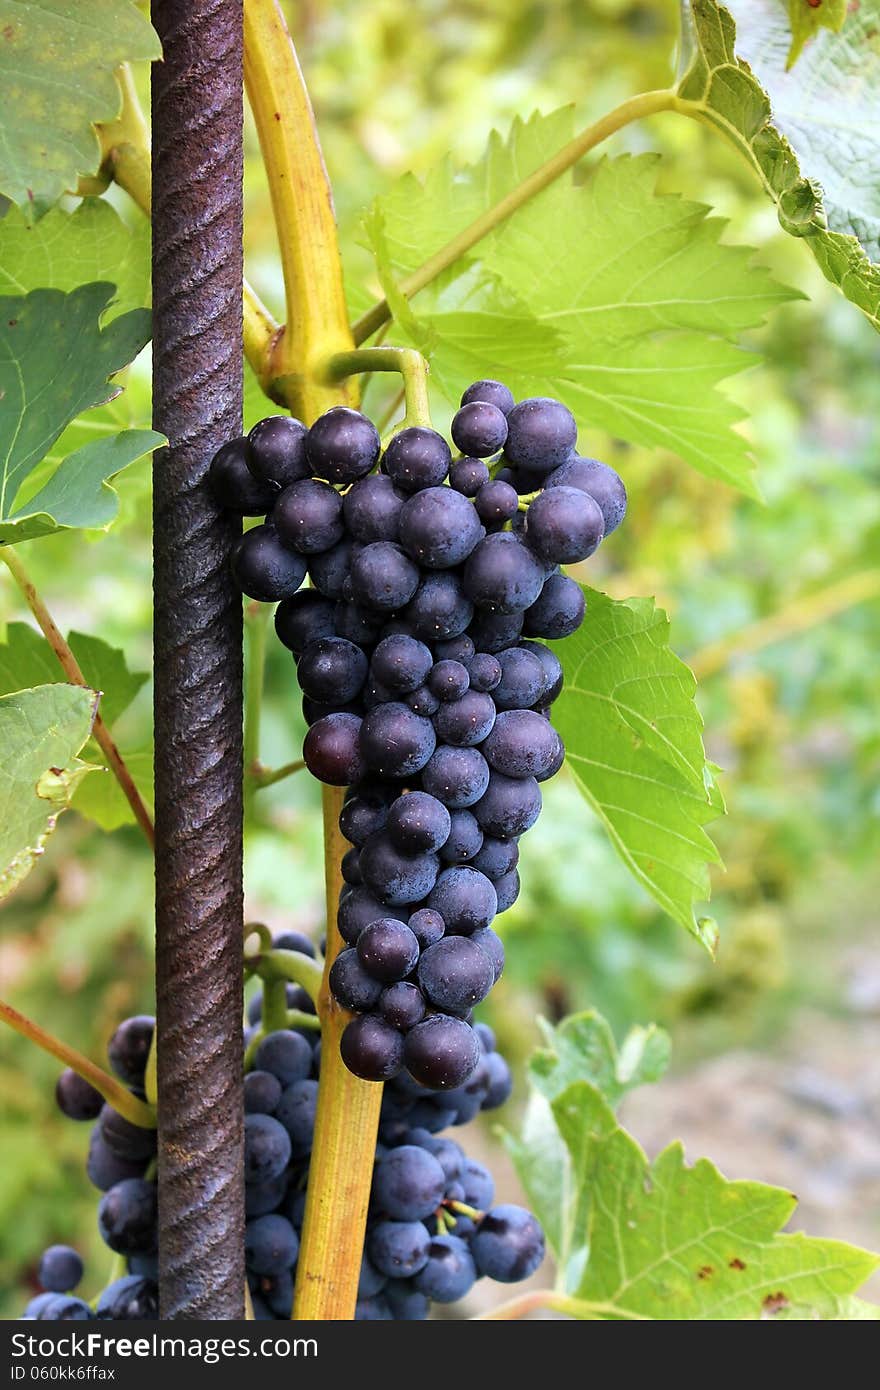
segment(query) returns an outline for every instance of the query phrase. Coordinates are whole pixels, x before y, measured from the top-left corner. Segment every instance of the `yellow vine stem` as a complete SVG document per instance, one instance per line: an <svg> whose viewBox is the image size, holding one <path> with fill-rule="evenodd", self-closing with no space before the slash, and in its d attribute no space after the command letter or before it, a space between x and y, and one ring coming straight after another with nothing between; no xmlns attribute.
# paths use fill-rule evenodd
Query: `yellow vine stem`
<svg viewBox="0 0 880 1390"><path fill-rule="evenodd" d="M576 136L502 199L460 232L399 284L398 288L407 300L435 279L530 200L545 189L592 149L631 122L657 113L678 109L678 99L671 88L639 94L625 101ZM387 298L377 303L351 326L354 340L358 345L364 342L393 317Z"/></svg>
<svg viewBox="0 0 880 1390"><path fill-rule="evenodd" d="M284 278L287 322L272 343L268 391L307 423L332 406L357 402L357 388L320 379L319 365L325 358L353 347L348 320L332 195L302 72L279 4L274 0L244 0L244 65L245 85L257 130L270 190Z"/></svg>
<svg viewBox="0 0 880 1390"><path fill-rule="evenodd" d="M13 547L0 547L0 558L8 568L69 681L85 688L91 688L67 642L58 628ZM93 733L129 805L151 848L155 845L154 827L150 814L118 749L105 723L98 712L93 723Z"/></svg>
<svg viewBox="0 0 880 1390"><path fill-rule="evenodd" d="M122 96L122 109L115 121L102 123L97 126L102 155L102 171L127 192L143 213L149 218L151 211L151 181L150 128L139 101L130 66L124 63L116 72ZM243 285L243 329L244 351L249 363L265 388L272 346L280 330L280 326L246 280ZM91 180L81 180L78 192L84 194L101 189Z"/></svg>
<svg viewBox="0 0 880 1390"><path fill-rule="evenodd" d="M329 968L343 946L336 923L336 907L342 885L340 859L348 846L337 826L345 790L326 786L323 791L324 840L327 911L327 948L324 976L319 997L319 1013L322 1021L321 1075L305 1217L301 1240L293 1314L296 1320L353 1320L383 1087L357 1078L343 1064L339 1050L342 1031L351 1016L334 1001L328 983Z"/></svg>
<svg viewBox="0 0 880 1390"><path fill-rule="evenodd" d="M121 1083L80 1052L64 1043L4 1001L0 999L0 1020L70 1068L92 1085L117 1112L132 1123L143 1128L156 1128L155 1109L134 1095Z"/></svg>

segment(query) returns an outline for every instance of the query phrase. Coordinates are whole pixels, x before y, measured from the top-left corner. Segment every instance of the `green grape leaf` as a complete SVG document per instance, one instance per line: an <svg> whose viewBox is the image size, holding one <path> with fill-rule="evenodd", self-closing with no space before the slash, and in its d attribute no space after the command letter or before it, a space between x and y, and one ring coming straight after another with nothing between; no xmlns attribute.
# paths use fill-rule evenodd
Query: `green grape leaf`
<svg viewBox="0 0 880 1390"><path fill-rule="evenodd" d="M714 126L736 146L752 166L776 207L781 226L792 235L803 237L825 276L880 329L880 267L877 263L880 224L880 0L861 0L838 34L826 29L814 37L792 72L786 72L789 36L784 10L775 0L731 0L727 9L712 0L690 0L688 63L677 89L681 109Z"/></svg>
<svg viewBox="0 0 880 1390"><path fill-rule="evenodd" d="M102 157L94 124L113 120L121 110L122 98L114 70L124 61L151 60L162 56L158 37L146 18L130 0L88 0L87 4L58 0L0 0L0 86L4 95L0 125L0 192L39 218L66 189L75 190L78 176L96 174Z"/></svg>
<svg viewBox="0 0 880 1390"><path fill-rule="evenodd" d="M64 528L108 529L118 513L118 498L108 479L165 442L164 436L151 430L131 430L118 434L96 439L84 445L66 458L35 496L7 519L0 521L0 543L11 544L52 534Z"/></svg>
<svg viewBox="0 0 880 1390"><path fill-rule="evenodd" d="M791 35L791 41L786 60L786 68L790 70L800 56L807 41L815 35L820 28L827 28L837 32L842 28L848 12L848 0L787 0Z"/></svg>
<svg viewBox="0 0 880 1390"><path fill-rule="evenodd" d="M98 637L71 631L67 641L89 686L100 694L99 712L105 724L112 725L130 704L149 678L148 672L130 672L124 653ZM27 623L13 622L7 625L5 640L0 645L0 695L52 681L59 675L57 659L42 634Z"/></svg>
<svg viewBox="0 0 880 1390"><path fill-rule="evenodd" d="M842 1242L780 1232L796 1208L796 1198L784 1190L751 1181L727 1181L706 1158L686 1165L681 1144L673 1143L652 1162L619 1123L597 1087L579 1080L554 1097L549 1106L568 1163L560 1194L573 1223L561 1228L567 1241L560 1264L561 1292L572 1301L562 1305L572 1316L616 1320L759 1320L775 1317L797 1320L859 1320L880 1318L880 1311L854 1296L880 1263L876 1255ZM508 1144L528 1192L533 1170L523 1163L526 1140ZM549 1223L546 1232L554 1247L561 1226Z"/></svg>
<svg viewBox="0 0 880 1390"><path fill-rule="evenodd" d="M136 823L134 814L115 777L108 768L100 769L103 775L89 777L78 786L73 804L75 810L96 824L104 831L111 832L123 826ZM131 748L122 743L120 752L148 811L152 814L154 797L153 766L153 747Z"/></svg>
<svg viewBox="0 0 880 1390"><path fill-rule="evenodd" d="M752 252L722 242L723 223L702 205L656 191L657 159L654 155L603 160L582 186L568 173L516 211L463 258L406 304L400 286L414 267L418 236L431 224L426 250L455 234L548 158L573 132L568 110L515 122L507 142L494 135L483 163L457 177L447 164L430 175L423 188L410 177L375 204L365 224L383 286L402 333L430 357L433 377L451 400L457 400L463 382L494 369L518 395L552 394L566 401L584 427L596 427L635 443L672 450L700 471L755 495L749 445L736 428L744 414L721 390L723 381L755 360L737 346L740 332L761 323L772 306L796 296L751 262ZM509 338L501 325L510 318Z"/></svg>
<svg viewBox="0 0 880 1390"><path fill-rule="evenodd" d="M556 646L565 674L565 687L554 708L554 722L566 745L566 761L581 792L603 822L623 862L668 913L690 931L712 953L718 934L713 920L695 917L694 904L710 896L708 865L719 862L718 852L703 827L723 812L723 803L703 748L701 718L694 701L695 679L668 645L669 619L651 600L634 598L620 602L588 588L586 617L579 631Z"/></svg>
<svg viewBox="0 0 880 1390"><path fill-rule="evenodd" d="M0 698L0 898L5 897L23 880L44 848L60 814L68 807L74 791L91 768L76 757L89 738L99 698L96 691L59 683L19 691Z"/></svg>
<svg viewBox="0 0 880 1390"><path fill-rule="evenodd" d="M17 540L32 534L44 534L60 525L106 526L115 513L115 501L102 480L162 441L150 431L100 441L97 453L91 444L75 452L72 468L57 471L25 507L15 510L17 496L64 429L81 412L111 400L122 388L107 379L131 361L149 337L149 313L134 309L102 327L99 320L113 295L113 286L99 283L82 286L69 294L40 288L23 297L0 297L0 524L14 520Z"/></svg>
<svg viewBox="0 0 880 1390"><path fill-rule="evenodd" d="M139 219L132 227L126 224L108 201L88 196L72 213L55 207L36 223L29 222L22 211L12 205L0 222L0 295L23 295L40 288L70 291L87 282L111 281L116 287L115 297L103 316L105 322L131 309L147 306L150 301L150 233L147 219Z"/></svg>

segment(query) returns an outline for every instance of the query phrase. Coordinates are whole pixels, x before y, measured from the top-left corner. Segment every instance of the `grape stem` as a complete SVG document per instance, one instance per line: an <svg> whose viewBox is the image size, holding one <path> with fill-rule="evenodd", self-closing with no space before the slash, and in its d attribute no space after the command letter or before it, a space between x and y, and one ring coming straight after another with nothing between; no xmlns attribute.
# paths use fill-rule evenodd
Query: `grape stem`
<svg viewBox="0 0 880 1390"><path fill-rule="evenodd" d="M480 1315L470 1320L515 1320L543 1308L562 1313L579 1320L653 1320L644 1315L626 1310L614 1304L581 1300L550 1289L544 1289L522 1294L486 1313Z"/></svg>
<svg viewBox="0 0 880 1390"><path fill-rule="evenodd" d="M122 108L115 121L99 123L96 128L100 143L102 158L101 170L127 193L142 212L149 218L151 211L151 165L149 125L140 104L129 64L122 64L116 73L122 96ZM266 375L274 343L282 329L246 279L243 283L243 331L245 355L265 389ZM86 194L92 191L91 182L81 180L78 192Z"/></svg>
<svg viewBox="0 0 880 1390"><path fill-rule="evenodd" d="M3 545L0 549L0 557L11 573L36 621L58 660L69 682L87 689L91 689L68 643L63 636L14 549ZM156 845L153 821L130 772L99 711L95 717L92 732L131 809L151 848Z"/></svg>
<svg viewBox="0 0 880 1390"><path fill-rule="evenodd" d="M119 1081L77 1050L62 1041L4 1001L0 999L0 1020L70 1068L95 1088L115 1111L138 1127L156 1129L156 1117L154 1108L134 1095Z"/></svg>
<svg viewBox="0 0 880 1390"><path fill-rule="evenodd" d="M258 790L275 784L303 770L306 766L303 759L296 759L276 769L266 768L259 761L251 765L247 772L247 776L251 779L254 790Z"/></svg>
<svg viewBox="0 0 880 1390"><path fill-rule="evenodd" d="M676 109L678 100L672 88L638 94L625 101L577 135L501 200L466 227L399 283L398 290L408 300L439 276L531 199L543 191L592 149L631 122L661 112ZM352 333L356 344L362 344L393 317L388 300L383 298L352 325Z"/></svg>
<svg viewBox="0 0 880 1390"><path fill-rule="evenodd" d="M322 370L326 380L337 382L354 375L377 372L398 372L403 380L405 407L405 417L395 430L410 426L430 427L430 412L427 383L428 365L424 357L415 349L390 346L357 349L335 354L326 361Z"/></svg>
<svg viewBox="0 0 880 1390"><path fill-rule="evenodd" d="M270 949L264 953L254 962L256 971L265 982L292 981L305 989L312 1001L317 1005L323 977L323 961L315 960L301 952L279 949Z"/></svg>

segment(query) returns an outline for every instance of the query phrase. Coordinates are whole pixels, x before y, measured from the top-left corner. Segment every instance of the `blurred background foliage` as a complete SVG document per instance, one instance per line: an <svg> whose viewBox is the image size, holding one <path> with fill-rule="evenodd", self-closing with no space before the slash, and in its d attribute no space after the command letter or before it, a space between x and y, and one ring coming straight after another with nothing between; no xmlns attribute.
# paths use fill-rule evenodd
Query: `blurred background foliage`
<svg viewBox="0 0 880 1390"><path fill-rule="evenodd" d="M619 597L654 593L673 618L672 644L704 676L699 697L710 753L721 767L730 816L716 828L727 871L716 874L713 906L722 934L714 966L629 877L572 784L563 774L547 791L545 815L523 846L521 898L503 921L510 965L486 1012L506 1049L520 1063L536 1040L535 1017L598 1005L619 1033L635 1021L671 1025L679 1071L732 1048L750 1047L771 1057L798 1018L843 1017L853 1006L880 1014L880 989L859 988L851 962L871 936L880 885L880 821L877 651L880 634L880 345L865 321L825 283L802 244L784 236L749 171L725 145L697 124L667 115L624 131L608 149L662 151L661 188L704 201L729 220L728 239L754 246L778 276L809 296L782 308L746 343L763 361L728 387L747 411L766 504L745 500L659 452L625 448L583 425L581 444L622 470L632 498L628 523L589 568L589 582ZM492 127L506 128L513 116L572 102L583 124L635 91L667 84L676 60L677 6L670 0L373 0L310 0L285 6L311 89L336 199L352 304L358 311L375 297L369 261L358 243L358 217L371 198L405 170L424 171L449 150L462 161L478 156ZM98 1060L115 1023L130 1011L151 1011L151 863L132 826L106 836L75 812L64 816L42 863L0 913L0 972L5 996ZM87 1130L63 1121L53 1110L54 1063L9 1034L0 1041L0 1315L16 1316L38 1252L49 1241L72 1240L88 1254L95 1282L103 1272L94 1225L95 1199L83 1172ZM99 634L125 651L132 670L150 668L149 469L145 459L118 478L122 516L108 536L60 535L26 547L28 566L62 626ZM320 797L302 774L256 794L247 828L247 917L321 934ZM260 756L273 767L298 756L303 732L290 656L270 643ZM251 127L246 172L248 274L276 313L283 305L268 196ZM148 745L151 695L146 685L116 728L128 746ZM131 371L126 402L134 418L149 416L148 363ZM0 594L0 620L26 617L8 583ZM382 381L372 385L365 406L378 416L389 403ZM249 422L267 412L250 384ZM110 191L126 218L138 214Z"/></svg>

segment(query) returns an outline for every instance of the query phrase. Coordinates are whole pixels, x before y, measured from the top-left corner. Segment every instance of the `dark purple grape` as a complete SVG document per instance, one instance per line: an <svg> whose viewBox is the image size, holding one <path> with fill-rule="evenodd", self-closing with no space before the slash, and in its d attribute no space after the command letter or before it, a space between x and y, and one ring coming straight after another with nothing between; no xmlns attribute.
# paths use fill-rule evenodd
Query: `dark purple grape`
<svg viewBox="0 0 880 1390"><path fill-rule="evenodd" d="M417 566L395 542L380 541L364 546L353 558L351 568L351 585L359 603L379 612L392 612L403 608L415 594L419 583L419 571Z"/></svg>
<svg viewBox="0 0 880 1390"><path fill-rule="evenodd" d="M460 1086L468 1079L480 1060L481 1050L479 1040L470 1025L460 1018L435 1013L409 1031L403 1043L403 1059L412 1077L431 1090L446 1090Z"/></svg>
<svg viewBox="0 0 880 1390"><path fill-rule="evenodd" d="M502 667L494 655L484 652L476 652L467 662L467 668L471 687L478 691L486 693L491 692L500 682L502 675Z"/></svg>
<svg viewBox="0 0 880 1390"><path fill-rule="evenodd" d="M488 467L482 459L463 457L453 461L449 471L449 482L453 489L464 496L473 498L484 485L489 481L490 475Z"/></svg>
<svg viewBox="0 0 880 1390"><path fill-rule="evenodd" d="M341 894L337 915L337 924L342 938L348 943L353 945L365 927L375 920L384 917L400 917L403 921L403 914L395 909L382 903L365 886L345 891Z"/></svg>
<svg viewBox="0 0 880 1390"><path fill-rule="evenodd" d="M41 1256L38 1269L38 1279L44 1290L56 1293L69 1293L77 1286L83 1275L84 1268L81 1256L72 1247L64 1245L54 1245L47 1248Z"/></svg>
<svg viewBox="0 0 880 1390"><path fill-rule="evenodd" d="M281 1029L268 1034L259 1044L254 1055L254 1066L268 1072L277 1078L283 1087L287 1087L297 1081L307 1078L311 1069L311 1048L309 1042L299 1033L291 1029Z"/></svg>
<svg viewBox="0 0 880 1390"><path fill-rule="evenodd" d="M500 712L491 731L486 738L482 751L492 769L509 777L520 778L532 776L539 780L546 778L550 768L558 763L560 737L548 721L540 714L526 708L516 708Z"/></svg>
<svg viewBox="0 0 880 1390"><path fill-rule="evenodd" d="M432 1216L443 1201L446 1184L446 1176L438 1160L423 1147L412 1144L403 1144L393 1150L375 1166L371 1198L377 1210L394 1221L420 1221Z"/></svg>
<svg viewBox="0 0 880 1390"><path fill-rule="evenodd" d="M493 771L490 776L487 791L474 807L474 815L485 833L505 840L521 835L533 825L540 813L542 800L539 786L534 778L511 779Z"/></svg>
<svg viewBox="0 0 880 1390"><path fill-rule="evenodd" d="M454 442L463 454L479 458L485 458L499 451L504 446L508 432L507 415L491 402L475 400L464 404L454 416L451 425L451 434Z"/></svg>
<svg viewBox="0 0 880 1390"><path fill-rule="evenodd" d="M496 406L506 417L514 407L515 398L507 386L493 379L483 379L472 384L466 389L461 398L460 405L464 406L475 401L484 401Z"/></svg>
<svg viewBox="0 0 880 1390"><path fill-rule="evenodd" d="M311 1150L314 1134L318 1093L318 1082L310 1076L293 1082L285 1088L276 1111L276 1118L285 1128L290 1138L293 1161L307 1157Z"/></svg>
<svg viewBox="0 0 880 1390"><path fill-rule="evenodd" d="M343 879L348 884L354 887L360 886L363 882L363 877L360 865L360 857L357 849L351 848L343 855L340 866Z"/></svg>
<svg viewBox="0 0 880 1390"><path fill-rule="evenodd" d="M312 555L328 550L340 541L344 533L341 498L327 483L311 478L307 478L293 484L281 492L272 511L271 519L284 543L303 555Z"/></svg>
<svg viewBox="0 0 880 1390"><path fill-rule="evenodd" d="M249 1113L244 1116L244 1177L246 1183L258 1184L272 1181L285 1172L291 1156L291 1144L289 1135L283 1125L269 1114Z"/></svg>
<svg viewBox="0 0 880 1390"><path fill-rule="evenodd" d="M400 542L409 555L422 566L431 569L449 569L463 562L481 537L482 528L473 503L449 486L438 486L419 491L405 503L400 516Z"/></svg>
<svg viewBox="0 0 880 1390"><path fill-rule="evenodd" d="M236 582L245 595L262 602L276 602L291 596L298 590L306 574L306 563L303 557L285 545L273 525L265 523L249 530L236 542L232 554L232 572Z"/></svg>
<svg viewBox="0 0 880 1390"><path fill-rule="evenodd" d="M509 1066L503 1057L498 1052L492 1052L487 1056L486 1061L489 1077L489 1087L482 1103L482 1110L486 1111L495 1109L501 1106L509 1099L513 1089L513 1081Z"/></svg>
<svg viewBox="0 0 880 1390"><path fill-rule="evenodd" d="M281 602L275 612L275 631L282 644L298 656L312 642L320 638L334 636L334 604L313 589L303 589Z"/></svg>
<svg viewBox="0 0 880 1390"><path fill-rule="evenodd" d="M519 1282L534 1273L544 1258L545 1242L542 1229L533 1214L518 1206L503 1204L489 1210L479 1225L470 1246L475 1263L480 1273L498 1282L506 1283Z"/></svg>
<svg viewBox="0 0 880 1390"><path fill-rule="evenodd" d="M569 636L580 627L585 611L585 599L582 587L567 575L554 574L547 579L538 598L524 615L523 631L526 635L556 640Z"/></svg>
<svg viewBox="0 0 880 1390"><path fill-rule="evenodd" d="M389 985L382 991L378 1004L378 1011L385 1020L404 1033L423 1019L426 1011L425 1000L420 990L412 983L401 981Z"/></svg>
<svg viewBox="0 0 880 1390"><path fill-rule="evenodd" d="M409 493L441 484L446 477L451 461L451 451L442 436L432 429L413 425L402 430L393 437L386 448L382 467L396 486Z"/></svg>
<svg viewBox="0 0 880 1390"><path fill-rule="evenodd" d="M371 1014L364 1014L353 1019L346 1027L342 1035L340 1047L342 1058L349 1070L364 1080L375 1081L387 1081L397 1074L403 1066L404 1039L401 1033L383 1019Z"/></svg>
<svg viewBox="0 0 880 1390"><path fill-rule="evenodd" d="M413 692L422 685L431 669L433 661L431 651L424 643L410 636L396 634L381 638L372 655L370 666L371 675L390 691L402 694Z"/></svg>
<svg viewBox="0 0 880 1390"><path fill-rule="evenodd" d="M281 1098L283 1086L276 1076L265 1070L256 1069L249 1072L244 1079L244 1109L246 1114L272 1114Z"/></svg>
<svg viewBox="0 0 880 1390"><path fill-rule="evenodd" d="M136 1015L126 1019L116 1028L107 1046L107 1053L111 1068L127 1086L138 1089L143 1087L146 1068L155 1029L155 1017L147 1015Z"/></svg>
<svg viewBox="0 0 880 1390"><path fill-rule="evenodd" d="M86 1168L87 1175L92 1183L101 1191L107 1191L123 1180L142 1177L147 1167L148 1160L140 1160L134 1161L121 1158L112 1152L104 1140L99 1127L94 1127L90 1137Z"/></svg>
<svg viewBox="0 0 880 1390"><path fill-rule="evenodd" d="M474 655L475 649L473 641L467 634L462 634L454 638L439 641L434 644L435 661L450 660L458 661L464 664Z"/></svg>
<svg viewBox="0 0 880 1390"><path fill-rule="evenodd" d="M558 400L540 397L525 400L514 406L508 415L508 435L505 447L505 458L512 464L545 476L569 459L573 452L577 437L577 425L571 412Z"/></svg>
<svg viewBox="0 0 880 1390"><path fill-rule="evenodd" d="M471 807L485 794L490 776L488 765L479 750L470 748L440 746L433 754L422 771L422 789L439 799L451 810Z"/></svg>
<svg viewBox="0 0 880 1390"><path fill-rule="evenodd" d="M545 574L537 559L518 537L509 532L499 532L487 536L476 545L465 565L463 587L465 594L477 607L495 613L509 613L522 612L536 600L543 585Z"/></svg>
<svg viewBox="0 0 880 1390"><path fill-rule="evenodd" d="M518 510L519 500L516 489L506 482L496 479L485 484L475 496L474 505L479 518L488 526L500 525L512 518Z"/></svg>
<svg viewBox="0 0 880 1390"><path fill-rule="evenodd" d="M116 1253L127 1255L155 1250L156 1241L157 1201L155 1184L139 1178L130 1178L117 1183L104 1194L98 1209L98 1225L102 1239Z"/></svg>
<svg viewBox="0 0 880 1390"><path fill-rule="evenodd" d="M411 1221L381 1221L374 1226L367 1239L367 1249L372 1265L389 1279L402 1279L417 1273L427 1261L430 1244L430 1236L421 1220Z"/></svg>
<svg viewBox="0 0 880 1390"><path fill-rule="evenodd" d="M350 484L370 473L378 460L380 451L379 435L373 423L362 413L340 405L325 412L309 429L305 446L312 473L333 483Z"/></svg>
<svg viewBox="0 0 880 1390"><path fill-rule="evenodd" d="M595 500L602 513L606 538L620 525L626 515L627 501L626 489L622 480L615 470L597 460L576 456L555 470L547 477L545 485L549 488L557 486L570 486L585 492Z"/></svg>
<svg viewBox="0 0 880 1390"><path fill-rule="evenodd" d="M360 738L362 722L356 715L349 713L336 713L324 716L311 726L304 741L303 756L309 771L319 780L327 784L346 786L358 781L365 770L361 755Z"/></svg>
<svg viewBox="0 0 880 1390"><path fill-rule="evenodd" d="M304 693L314 700L326 702L332 700L344 703L352 701L361 690L367 675L368 665L367 658L359 647L339 637L325 637L310 643L301 656L297 669L298 681Z"/></svg>
<svg viewBox="0 0 880 1390"><path fill-rule="evenodd" d="M352 541L344 537L328 550L310 556L308 562L308 572L312 583L317 590L331 600L338 600L344 597L346 582L350 576L353 551Z"/></svg>
<svg viewBox="0 0 880 1390"><path fill-rule="evenodd" d="M438 734L447 744L465 747L474 746L481 743L488 735L495 721L496 709L492 696L481 692L468 690L460 699L441 705L434 720Z"/></svg>
<svg viewBox="0 0 880 1390"><path fill-rule="evenodd" d="M497 655L517 642L521 634L524 614L520 612L509 614L489 613L484 610L471 623L469 630L478 648L490 655Z"/></svg>
<svg viewBox="0 0 880 1390"><path fill-rule="evenodd" d="M421 770L429 760L436 746L436 738L433 727L429 720L417 715L404 704L394 702L374 708L366 716L360 729L360 751L367 766L386 777L405 777Z"/></svg>
<svg viewBox="0 0 880 1390"><path fill-rule="evenodd" d="M564 680L564 674L560 661L554 652L541 642L526 640L518 644L520 649L530 653L541 663L544 673L544 687L537 702L543 707L552 703L562 691Z"/></svg>
<svg viewBox="0 0 880 1390"><path fill-rule="evenodd" d="M104 1103L101 1095L91 1084L71 1069L65 1069L60 1075L56 1084L55 1097L57 1106L67 1118L77 1121L89 1121L97 1118Z"/></svg>
<svg viewBox="0 0 880 1390"><path fill-rule="evenodd" d="M248 443L245 437L232 440L221 446L212 460L209 475L210 488L217 501L224 509L243 516L264 516L271 510L278 492L276 487L255 477L248 466Z"/></svg>
<svg viewBox="0 0 880 1390"><path fill-rule="evenodd" d="M413 1287L431 1301L443 1304L456 1302L468 1293L477 1279L477 1268L466 1241L453 1234L438 1234L431 1239L426 1264L413 1276Z"/></svg>
<svg viewBox="0 0 880 1390"><path fill-rule="evenodd" d="M316 958L315 946L309 937L296 930L284 930L273 934L273 949L295 951L312 959Z"/></svg>
<svg viewBox="0 0 880 1390"><path fill-rule="evenodd" d="M514 647L500 653L498 659L502 669L502 678L492 692L492 698L498 710L528 709L542 698L546 684L546 677L543 665L537 655L521 647Z"/></svg>
<svg viewBox="0 0 880 1390"><path fill-rule="evenodd" d="M404 615L416 636L426 641L442 641L457 637L464 633L473 616L473 604L464 592L459 577L447 571L429 573L421 582L412 600L407 606ZM481 540L476 549L486 542Z"/></svg>
<svg viewBox="0 0 880 1390"><path fill-rule="evenodd" d="M491 964L493 972L493 982L497 982L503 972L505 961L505 954L502 942L497 933L490 926L476 930L468 939L483 950ZM475 1025L478 1029L482 1025Z"/></svg>
<svg viewBox="0 0 880 1390"><path fill-rule="evenodd" d="M444 920L448 934L467 935L480 928L490 925L495 915L497 901L495 889L491 881L478 871L467 865L447 868L441 872L427 899L427 906L438 912Z"/></svg>
<svg viewBox="0 0 880 1390"><path fill-rule="evenodd" d="M334 608L334 620L336 635L350 641L363 648L370 647L377 641L381 626L381 620L378 614L352 603L339 601Z"/></svg>
<svg viewBox="0 0 880 1390"><path fill-rule="evenodd" d="M151 1321L158 1319L158 1288L155 1278L144 1277L133 1273L110 1283L100 1294L95 1309L95 1316L98 1320ZM133 1268L134 1259L130 1259L129 1266Z"/></svg>
<svg viewBox="0 0 880 1390"><path fill-rule="evenodd" d="M344 836L356 847L361 847L369 836L383 827L387 819L388 801L380 795L359 789L357 794L346 801L340 813L339 826Z"/></svg>
<svg viewBox="0 0 880 1390"><path fill-rule="evenodd" d="M407 923L419 942L420 949L425 950L444 935L445 923L439 913L429 908L420 908L413 913Z"/></svg>
<svg viewBox="0 0 880 1390"><path fill-rule="evenodd" d="M518 841L514 840L501 840L491 836L484 836L481 848L472 860L472 866L482 872L493 882L501 878L516 867L519 857Z"/></svg>
<svg viewBox="0 0 880 1390"><path fill-rule="evenodd" d="M406 698L407 705L417 714L429 718L436 714L440 704L438 699L429 688L425 685L410 693Z"/></svg>
<svg viewBox="0 0 880 1390"><path fill-rule="evenodd" d="M417 902L425 898L435 883L440 864L435 854L426 853L410 855L398 850L385 831L380 831L367 840L360 852L360 866L365 885L384 903L394 906Z"/></svg>
<svg viewBox="0 0 880 1390"><path fill-rule="evenodd" d="M445 1012L458 1014L465 1013L487 996L494 982L493 968L487 954L465 936L449 936L438 942L422 954L418 962L418 980L420 988L432 1005Z"/></svg>
<svg viewBox="0 0 880 1390"><path fill-rule="evenodd" d="M530 503L526 515L525 538L530 549L540 558L552 564L577 563L592 555L603 538L604 524L600 508L590 495L572 487L557 486L542 492Z"/></svg>
<svg viewBox="0 0 880 1390"><path fill-rule="evenodd" d="M315 701L304 695L301 702L301 706L304 720L310 726L329 715L342 713L351 714L361 718L362 708L359 700L342 704Z"/></svg>
<svg viewBox="0 0 880 1390"><path fill-rule="evenodd" d="M275 1212L248 1221L245 1226L245 1258L247 1269L254 1274L270 1276L292 1267L298 1257L299 1243L297 1235L290 1222Z"/></svg>
<svg viewBox="0 0 880 1390"><path fill-rule="evenodd" d="M419 945L415 935L409 927L393 918L380 918L367 926L359 935L356 947L358 957L365 970L377 980L383 983L392 983L403 979L413 971L419 959Z"/></svg>
<svg viewBox="0 0 880 1390"><path fill-rule="evenodd" d="M343 500L343 513L346 526L352 537L357 541L367 544L377 541L397 541L399 532L399 516L407 494L396 488L390 478L382 474L376 474L362 479L349 489Z"/></svg>
<svg viewBox="0 0 880 1390"><path fill-rule="evenodd" d="M411 855L428 852L436 852L446 842L451 824L450 813L438 799L423 791L409 791L398 797L389 809L387 823L387 832L394 844L402 853Z"/></svg>
<svg viewBox="0 0 880 1390"><path fill-rule="evenodd" d="M494 881L497 898L497 910L499 915L509 909L517 900L520 890L520 878L516 869Z"/></svg>
<svg viewBox="0 0 880 1390"><path fill-rule="evenodd" d="M427 682L429 688L440 701L454 701L461 698L468 690L470 683L468 668L459 661L451 660L439 660L433 667L429 674Z"/></svg>
<svg viewBox="0 0 880 1390"><path fill-rule="evenodd" d="M365 970L355 948L346 948L337 956L330 969L329 978L330 987L335 998L344 1008L354 1011L364 1013L372 1009L379 999L382 989L382 984Z"/></svg>
<svg viewBox="0 0 880 1390"><path fill-rule="evenodd" d="M465 863L473 860L483 843L483 833L471 812L463 809L452 812L450 831L439 851L441 860L446 863Z"/></svg>
<svg viewBox="0 0 880 1390"><path fill-rule="evenodd" d="M293 416L276 415L265 418L253 427L248 436L248 466L255 479L283 488L310 475L311 471L306 455L305 443L307 431L305 425Z"/></svg>
<svg viewBox="0 0 880 1390"><path fill-rule="evenodd" d="M139 1161L148 1160L156 1153L157 1141L156 1130L134 1124L123 1117L107 1103L102 1108L98 1124L102 1138L110 1151L120 1158L129 1161Z"/></svg>

